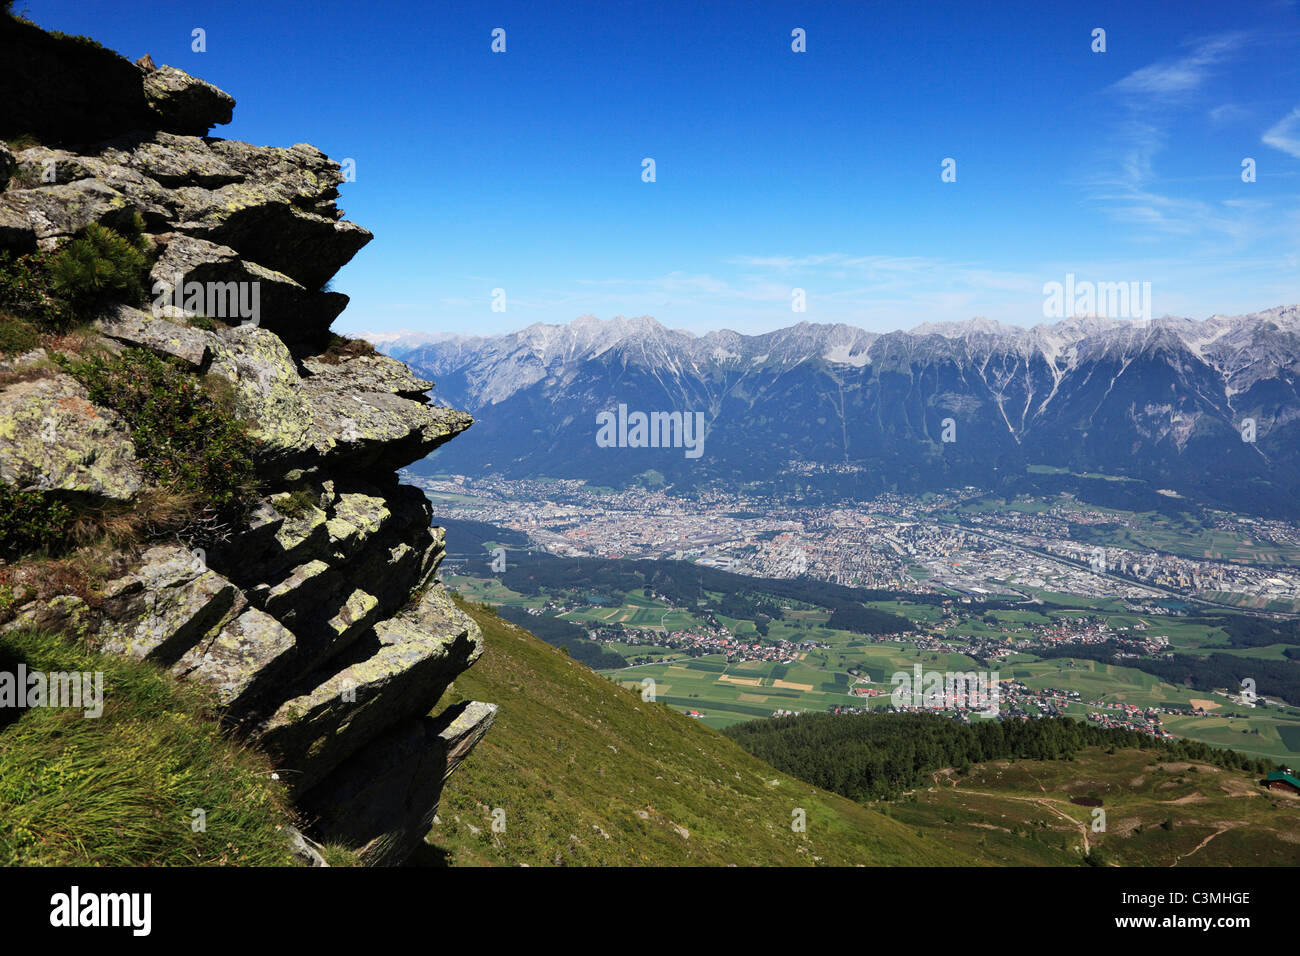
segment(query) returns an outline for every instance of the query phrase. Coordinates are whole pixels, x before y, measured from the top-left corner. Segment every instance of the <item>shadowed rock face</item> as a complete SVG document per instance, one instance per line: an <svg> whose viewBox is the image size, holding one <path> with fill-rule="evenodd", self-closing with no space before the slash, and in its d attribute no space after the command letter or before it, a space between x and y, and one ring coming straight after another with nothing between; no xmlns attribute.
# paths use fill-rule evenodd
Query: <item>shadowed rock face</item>
<svg viewBox="0 0 1300 956"><path fill-rule="evenodd" d="M0 102L6 104L0 124L0 138L30 134L46 143L83 143L135 129L162 129L204 136L213 125L229 123L235 102L228 94L169 66L151 72L85 38L48 34L32 24L5 17L0 18L0 62L6 65L0 73Z"/></svg>
<svg viewBox="0 0 1300 956"><path fill-rule="evenodd" d="M19 600L1 629L71 626L105 650L148 660L210 687L231 726L272 755L314 838L353 845L375 864L401 863L423 840L445 780L491 724L496 706L474 703L429 716L446 687L482 653L481 633L434 578L445 546L422 491L400 484L393 471L420 458L473 424L469 415L428 402L429 383L395 360L375 354L323 353L329 327L348 299L320 287L372 237L337 208L340 167L311 145L283 149L201 138L213 124L229 122L234 101L227 94L172 67L143 68L94 45L0 17L0 93L9 111L0 135L29 134L43 144L19 150L0 143L0 247L19 252L56 248L91 223L121 225L140 213L156 256L150 277L159 298L145 310L124 302L104 311L91 326L105 349L144 348L228 383L232 406L256 441L261 497L228 539L201 552L171 541L124 554L96 609L71 595ZM35 351L0 363L0 480L22 489L128 507L147 491L129 435L115 412L92 404L85 389ZM183 295L192 284L253 284L259 289L256 322L228 316L195 323Z"/></svg>
<svg viewBox="0 0 1300 956"><path fill-rule="evenodd" d="M319 818L336 839L358 848L364 860L373 864L398 863L408 856L406 848L422 838L432 827L433 813L446 780L492 725L497 713L497 705L470 701L450 708L441 715L408 720L387 731L380 743L319 784L301 804ZM344 808L353 808L345 817L339 813Z"/></svg>

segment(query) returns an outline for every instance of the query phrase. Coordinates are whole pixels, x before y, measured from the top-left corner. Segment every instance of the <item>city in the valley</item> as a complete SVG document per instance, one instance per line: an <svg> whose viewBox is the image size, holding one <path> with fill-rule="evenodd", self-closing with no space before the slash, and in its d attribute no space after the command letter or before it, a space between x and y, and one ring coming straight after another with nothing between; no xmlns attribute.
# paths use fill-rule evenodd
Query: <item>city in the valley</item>
<svg viewBox="0 0 1300 956"><path fill-rule="evenodd" d="M1300 688L1292 676L1300 618L1300 525L1218 511L1182 512L1173 495L1168 512L1132 513L1063 496L1002 498L974 487L923 496L891 494L821 506L716 490L680 496L647 487L613 491L574 480L520 481L443 474L411 478L432 499L436 522L479 528L474 544L449 556L442 574L466 595L493 605L608 676L716 727L786 713L914 710L891 701L891 675L917 666L946 672L998 671L1001 720L1061 715L1165 738L1185 737L1277 759L1300 755ZM942 708L961 721L984 719L959 703Z"/></svg>

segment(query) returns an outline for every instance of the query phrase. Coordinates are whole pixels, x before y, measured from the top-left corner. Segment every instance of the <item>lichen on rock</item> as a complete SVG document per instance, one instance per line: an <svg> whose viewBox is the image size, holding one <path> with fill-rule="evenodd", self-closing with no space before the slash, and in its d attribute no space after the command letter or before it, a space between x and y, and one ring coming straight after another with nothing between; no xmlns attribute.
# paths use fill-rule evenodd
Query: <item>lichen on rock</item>
<svg viewBox="0 0 1300 956"><path fill-rule="evenodd" d="M68 492L94 498L123 502L132 500L142 489L142 480L131 441L114 411L91 404L85 387L64 373L52 372L42 378L16 381L0 390L0 480L22 491Z"/></svg>

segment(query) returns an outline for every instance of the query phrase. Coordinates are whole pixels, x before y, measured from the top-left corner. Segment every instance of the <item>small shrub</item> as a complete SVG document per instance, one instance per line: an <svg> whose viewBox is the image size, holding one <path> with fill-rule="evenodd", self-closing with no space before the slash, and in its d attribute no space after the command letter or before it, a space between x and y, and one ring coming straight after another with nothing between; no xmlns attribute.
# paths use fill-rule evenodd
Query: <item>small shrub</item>
<svg viewBox="0 0 1300 956"><path fill-rule="evenodd" d="M39 550L55 550L67 537L73 521L73 511L68 505L42 493L20 491L0 481L0 557L9 558Z"/></svg>
<svg viewBox="0 0 1300 956"><path fill-rule="evenodd" d="M0 253L0 307L6 314L21 318L39 328L54 329L61 328L66 322L65 307L53 292L52 257L50 253L39 251L18 256L7 250Z"/></svg>
<svg viewBox="0 0 1300 956"><path fill-rule="evenodd" d="M344 361L355 357L378 354L373 345L365 340L348 338L331 332L325 350L316 357L317 361L327 364L339 364Z"/></svg>
<svg viewBox="0 0 1300 956"><path fill-rule="evenodd" d="M310 510L318 505L318 499L308 491L299 488L283 496L278 496L271 499L271 505L278 513L287 518L298 518L307 514Z"/></svg>
<svg viewBox="0 0 1300 956"><path fill-rule="evenodd" d="M1085 863L1094 867L1107 867L1112 863L1110 855L1101 846L1093 846L1084 858Z"/></svg>
<svg viewBox="0 0 1300 956"><path fill-rule="evenodd" d="M86 386L92 401L114 409L125 419L144 471L150 479L177 492L194 493L214 509L223 510L240 503L251 492L254 479L253 444L243 424L214 401L202 380L183 369L175 360L164 359L142 349L127 349L118 357L91 356L79 361L64 360L64 368Z"/></svg>
<svg viewBox="0 0 1300 956"><path fill-rule="evenodd" d="M364 865L357 851L337 843L328 843L320 847L319 852L329 867L359 867Z"/></svg>
<svg viewBox="0 0 1300 956"><path fill-rule="evenodd" d="M233 384L228 378L217 374L209 373L202 379L204 389L208 397L218 410L231 417L235 417L235 389Z"/></svg>
<svg viewBox="0 0 1300 956"><path fill-rule="evenodd" d="M40 341L39 333L36 327L29 322L5 313L0 313L0 353L21 353L29 351L37 347Z"/></svg>
<svg viewBox="0 0 1300 956"><path fill-rule="evenodd" d="M143 302L149 262L143 219L136 213L123 233L95 223L88 226L82 236L67 243L55 252L39 251L16 256L10 251L0 252L0 309L6 317L25 322L37 331L55 332L65 330L76 321L89 318L93 311L112 301L136 304Z"/></svg>
<svg viewBox="0 0 1300 956"><path fill-rule="evenodd" d="M4 141L11 151L15 153L31 148L43 145L37 136L29 132L25 132L16 135L12 135L6 139Z"/></svg>
<svg viewBox="0 0 1300 956"><path fill-rule="evenodd" d="M102 542L57 556L47 554L28 556L0 568L0 581L12 591L13 601L9 608L32 601L48 601L52 598L65 595L75 596L93 609L101 608L104 598L104 588L107 582L126 573L132 560L129 552L116 550ZM0 621L7 620L8 614L0 600ZM75 530L69 537L69 542L75 539Z"/></svg>
<svg viewBox="0 0 1300 956"><path fill-rule="evenodd" d="M145 293L144 283L149 267L147 244L143 235L144 222L136 213L124 234L95 223L88 225L82 236L66 244L57 252L51 271L53 292L65 301L74 316L86 318L97 308L114 301L136 304L143 301Z"/></svg>

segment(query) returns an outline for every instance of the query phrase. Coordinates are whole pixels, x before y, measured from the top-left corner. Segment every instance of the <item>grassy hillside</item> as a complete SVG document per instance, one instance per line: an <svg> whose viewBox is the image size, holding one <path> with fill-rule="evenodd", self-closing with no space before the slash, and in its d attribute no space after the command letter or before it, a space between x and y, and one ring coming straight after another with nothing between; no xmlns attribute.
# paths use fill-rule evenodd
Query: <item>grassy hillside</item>
<svg viewBox="0 0 1300 956"><path fill-rule="evenodd" d="M1300 797L1262 789L1253 775L1216 767L1199 761L1174 761L1150 751L1119 750L1112 754L1094 748L1069 761L997 761L980 765L964 776L945 770L932 775L933 782L894 807L894 816L928 832L947 830L946 841L958 852L979 852L993 862L1014 861L1030 847L1046 862L1077 859L1086 840L1093 864L1133 866L1300 866ZM1105 832L1093 832L1093 800L1105 811Z"/></svg>
<svg viewBox="0 0 1300 956"><path fill-rule="evenodd" d="M980 862L976 853L954 851L941 839L868 808L779 774L712 730L662 704L646 703L480 605L460 602L484 630L487 651L454 685L439 706L465 698L500 703L498 722L447 784L425 861L457 864L702 865L968 865ZM796 808L806 811L807 832L793 832L791 824ZM493 810L504 811L504 832L493 832Z"/></svg>
<svg viewBox="0 0 1300 956"><path fill-rule="evenodd" d="M1071 798L1101 799L1108 816L1106 834L1086 833L1093 864L1201 864L1300 864L1300 800L1261 791L1251 776L1202 764L1162 763L1150 752L1088 750L1072 761L1019 760L976 765L967 776L944 770L900 801L858 804L779 773L699 722L608 681L480 605L461 601L486 634L486 654L452 686L439 706L464 698L497 702L502 707L497 723L449 781L423 863L461 865L979 865L1080 865L1084 857L1084 827L1093 820L1091 806L1071 803ZM807 832L791 831L793 809L806 811ZM494 810L505 827L493 831Z"/></svg>
<svg viewBox="0 0 1300 956"><path fill-rule="evenodd" d="M178 682L153 665L90 651L74 639L41 633L15 632L0 636L0 671L14 675L20 662L30 671L102 673L103 715L87 718L85 708L45 707L0 710L0 865L183 865L288 865L294 862L284 828L293 821L281 785L271 779L271 765L263 755L230 741L219 729L210 700L199 686Z"/></svg>

